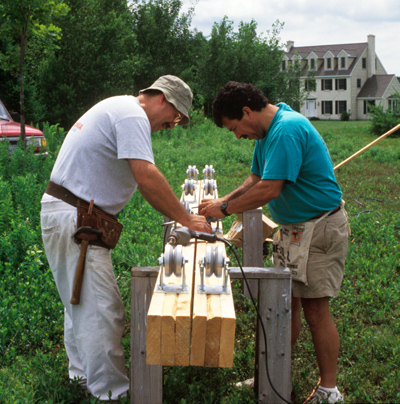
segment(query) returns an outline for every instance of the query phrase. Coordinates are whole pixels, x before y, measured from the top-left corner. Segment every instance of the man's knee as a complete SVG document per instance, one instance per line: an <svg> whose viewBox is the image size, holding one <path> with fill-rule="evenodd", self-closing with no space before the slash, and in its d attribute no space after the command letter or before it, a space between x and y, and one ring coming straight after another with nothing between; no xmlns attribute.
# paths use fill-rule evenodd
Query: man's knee
<svg viewBox="0 0 400 404"><path fill-rule="evenodd" d="M311 329L326 324L326 321L331 321L331 316L329 306L329 299L327 296L326 298L306 299L302 297L302 305L304 313L305 318L308 324Z"/></svg>

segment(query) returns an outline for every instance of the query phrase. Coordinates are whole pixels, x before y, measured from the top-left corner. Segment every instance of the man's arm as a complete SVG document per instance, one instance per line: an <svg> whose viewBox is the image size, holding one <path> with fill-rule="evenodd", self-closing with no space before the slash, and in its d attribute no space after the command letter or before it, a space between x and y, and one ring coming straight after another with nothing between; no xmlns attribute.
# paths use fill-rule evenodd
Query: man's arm
<svg viewBox="0 0 400 404"><path fill-rule="evenodd" d="M266 204L279 196L283 185L285 181L283 180L260 180L247 188L247 191L240 193L238 197L227 199L228 203L228 206L226 210L229 214L241 212L257 208ZM199 213L207 217L209 216L216 217L224 217L224 215L219 208L224 201L222 198L214 201L203 201L199 207ZM230 195L236 195L234 190Z"/></svg>
<svg viewBox="0 0 400 404"><path fill-rule="evenodd" d="M227 202L233 199L235 199L242 195L246 192L252 187L258 183L261 179L260 177L252 173L241 185L231 192L225 196L221 198L219 198L221 202Z"/></svg>
<svg viewBox="0 0 400 404"><path fill-rule="evenodd" d="M138 190L152 207L169 218L178 222L182 225L188 227L192 230L204 232L211 232L211 227L203 216L189 214L185 208L180 202L176 196L165 178L154 164L144 160L134 159L128 159L133 174L138 184Z"/></svg>

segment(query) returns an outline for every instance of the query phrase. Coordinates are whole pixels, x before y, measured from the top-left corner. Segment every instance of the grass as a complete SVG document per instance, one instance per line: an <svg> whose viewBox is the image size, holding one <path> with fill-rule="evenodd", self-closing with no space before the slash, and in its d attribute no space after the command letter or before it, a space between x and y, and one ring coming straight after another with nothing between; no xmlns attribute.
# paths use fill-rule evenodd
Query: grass
<svg viewBox="0 0 400 404"><path fill-rule="evenodd" d="M332 301L332 311L341 339L338 375L338 385L348 403L400 403L399 383L400 379L400 281L400 225L399 194L400 172L400 139L388 137L335 172L342 189L352 231L341 294ZM18 150L10 160L7 149L0 145L0 323L0 403L96 403L96 399L85 398L68 380L67 359L63 346L63 311L42 246L39 224L40 201L64 132L59 127L45 127L51 153L47 158L36 157ZM220 194L225 194L243 181L249 173L253 146L251 141L238 141L225 130L218 129L207 120L187 130L177 127L173 131L153 135L153 148L157 164L179 196L188 165L196 165L200 172L206 164L214 166ZM251 390L235 387L236 383L252 376L254 369L255 314L249 302L242 296L240 283L235 281L233 285L237 318L234 368L218 369L171 367L164 371L164 403L257 403L256 397ZM119 244L113 252L115 271L127 312L127 323L123 343L128 368L130 353L130 267L156 265L162 250L162 219L137 192L118 217L125 227ZM368 122L329 122L317 121L313 123L326 141L335 165L377 138L369 132ZM302 403L318 381L318 372L311 339L303 319L303 328L293 352L293 404ZM224 218L224 228L228 230L235 217ZM128 397L119 402L129 403Z"/></svg>

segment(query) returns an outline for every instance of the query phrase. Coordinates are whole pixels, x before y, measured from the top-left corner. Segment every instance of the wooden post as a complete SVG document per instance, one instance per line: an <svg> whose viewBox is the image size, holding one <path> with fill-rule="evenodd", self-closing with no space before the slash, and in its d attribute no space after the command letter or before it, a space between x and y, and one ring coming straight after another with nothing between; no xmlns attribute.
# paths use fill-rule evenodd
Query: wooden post
<svg viewBox="0 0 400 404"><path fill-rule="evenodd" d="M267 351L265 348L264 335L258 321L257 324L256 362L260 365L256 368L255 381L255 388L259 403L267 404L284 402L273 390L268 380L265 357L267 352L269 376L275 389L285 400L290 401L291 395L291 276L289 269L277 268L265 268L244 268L246 279L259 281L259 310L267 335ZM243 279L242 273L239 268L230 268L230 279Z"/></svg>
<svg viewBox="0 0 400 404"><path fill-rule="evenodd" d="M158 274L158 267L136 267L132 269L131 290L131 364L130 390L131 404L162 404L162 399L163 373L161 365L146 365L146 318Z"/></svg>
<svg viewBox="0 0 400 404"><path fill-rule="evenodd" d="M243 212L243 267L263 267L263 236L262 209L259 208ZM258 299L258 280L254 279L250 279L248 282L252 294L255 299ZM244 284L243 289L245 296L250 297L250 295L245 284Z"/></svg>

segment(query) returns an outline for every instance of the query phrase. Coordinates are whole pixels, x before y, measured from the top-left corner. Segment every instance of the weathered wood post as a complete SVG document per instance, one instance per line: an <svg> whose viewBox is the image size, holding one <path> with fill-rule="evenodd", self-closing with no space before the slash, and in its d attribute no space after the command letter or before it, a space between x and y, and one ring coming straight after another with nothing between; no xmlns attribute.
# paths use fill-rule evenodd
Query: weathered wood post
<svg viewBox="0 0 400 404"><path fill-rule="evenodd" d="M130 387L131 404L162 404L163 369L161 365L146 365L146 318L158 274L158 267L136 267L132 268L131 289L131 346Z"/></svg>
<svg viewBox="0 0 400 404"><path fill-rule="evenodd" d="M243 267L263 267L263 236L262 209L260 208L255 209L243 212ZM248 282L251 293L256 300L258 297L258 280L254 279L250 279ZM244 283L243 288L245 296L250 297L250 295L245 284Z"/></svg>
<svg viewBox="0 0 400 404"><path fill-rule="evenodd" d="M266 356L271 381L275 388L285 400L290 401L291 391L291 276L290 270L283 268L243 267L247 280L257 281L259 290L258 307L267 335L267 351L265 347L264 336L259 321L257 321L256 346L255 390L260 404L283 403L273 390L269 382L266 369ZM230 270L231 279L244 279L239 268L233 266Z"/></svg>

